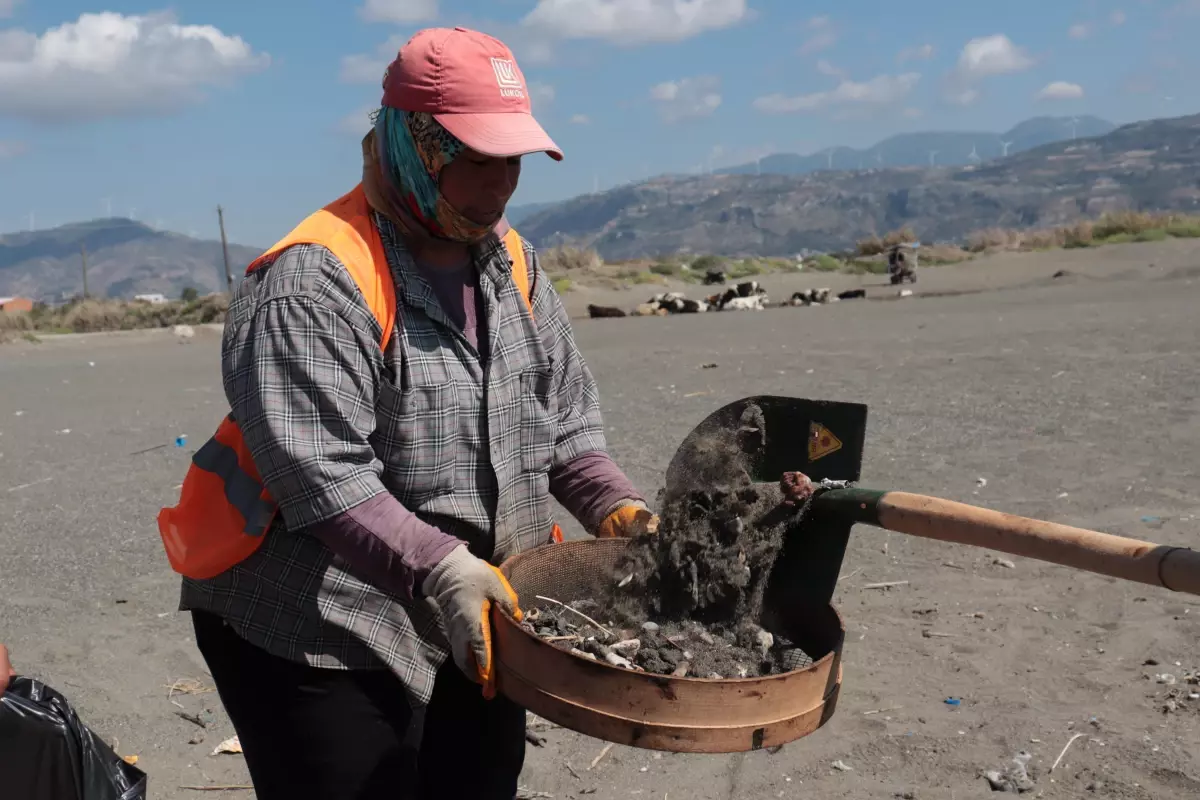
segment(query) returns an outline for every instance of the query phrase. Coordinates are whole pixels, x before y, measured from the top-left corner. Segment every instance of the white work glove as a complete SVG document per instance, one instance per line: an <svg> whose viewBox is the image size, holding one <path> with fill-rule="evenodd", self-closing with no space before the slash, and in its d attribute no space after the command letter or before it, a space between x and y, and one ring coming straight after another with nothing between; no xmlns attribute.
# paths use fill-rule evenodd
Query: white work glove
<svg viewBox="0 0 1200 800"><path fill-rule="evenodd" d="M437 564L422 584L423 594L434 601L441 613L455 663L467 676L483 685L485 698L495 695L495 676L493 667L490 610L493 602L520 622L522 617L516 593L501 572L493 565L471 554L465 544L455 548Z"/></svg>

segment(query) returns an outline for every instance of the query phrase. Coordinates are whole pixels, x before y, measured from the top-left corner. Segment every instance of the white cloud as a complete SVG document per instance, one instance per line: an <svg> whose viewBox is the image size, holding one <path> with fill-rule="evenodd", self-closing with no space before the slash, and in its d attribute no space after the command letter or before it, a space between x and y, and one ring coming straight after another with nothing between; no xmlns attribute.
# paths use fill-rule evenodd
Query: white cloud
<svg viewBox="0 0 1200 800"><path fill-rule="evenodd" d="M27 152L28 146L25 142L13 140L0 140L0 160L14 158Z"/></svg>
<svg viewBox="0 0 1200 800"><path fill-rule="evenodd" d="M1026 71L1036 63L1025 49L1016 45L1004 33L972 38L964 45L954 68L947 77L944 92L945 99L949 102L960 105L969 105L979 99L980 95L977 85L983 79Z"/></svg>
<svg viewBox="0 0 1200 800"><path fill-rule="evenodd" d="M957 67L960 73L971 78L981 78L1024 71L1033 66L1034 62L1024 49L1016 45L1006 36L1002 34L975 38L967 42L960 54Z"/></svg>
<svg viewBox="0 0 1200 800"><path fill-rule="evenodd" d="M77 21L51 28L40 36L18 29L0 30L0 115L44 121L66 121L169 112L201 100L203 87L227 84L236 78L267 67L270 56L256 52L242 39L207 25L179 25L172 15L127 16L112 12L82 14Z"/></svg>
<svg viewBox="0 0 1200 800"><path fill-rule="evenodd" d="M1039 101L1081 99L1084 95L1084 89L1078 84L1062 81L1055 81L1048 84L1036 93L1035 99Z"/></svg>
<svg viewBox="0 0 1200 800"><path fill-rule="evenodd" d="M661 116L667 122L676 122L681 120L708 116L715 112L722 102L719 79L714 76L699 76L673 81L666 81L651 87L650 96L658 105Z"/></svg>
<svg viewBox="0 0 1200 800"><path fill-rule="evenodd" d="M354 54L343 57L341 62L340 77L343 82L352 83L365 83L380 86L384 72L388 66L395 58L399 50L412 36L396 34L390 37L376 48L375 52L370 54Z"/></svg>
<svg viewBox="0 0 1200 800"><path fill-rule="evenodd" d="M1089 23L1077 23L1070 26L1067 33L1070 38L1079 40L1084 39L1090 36L1092 31Z"/></svg>
<svg viewBox="0 0 1200 800"><path fill-rule="evenodd" d="M931 44L925 44L920 46L902 49L897 56L897 61L902 64L914 60L927 60L933 57L935 53L935 47Z"/></svg>
<svg viewBox="0 0 1200 800"><path fill-rule="evenodd" d="M914 119L920 118L923 114L921 109L913 107L907 107L901 112L905 118Z"/></svg>
<svg viewBox="0 0 1200 800"><path fill-rule="evenodd" d="M1122 26L1127 20L1127 16L1125 12L1119 9L1111 12L1110 17L1110 23L1115 26Z"/></svg>
<svg viewBox="0 0 1200 800"><path fill-rule="evenodd" d="M826 50L834 46L837 41L837 34L828 15L814 16L806 24L809 34L798 50L800 55L807 56Z"/></svg>
<svg viewBox="0 0 1200 800"><path fill-rule="evenodd" d="M910 72L897 75L880 74L864 82L844 80L831 90L793 96L789 96L777 93L756 98L752 104L755 109L767 114L811 113L842 108L874 109L896 105L906 99L920 79L920 73Z"/></svg>
<svg viewBox="0 0 1200 800"><path fill-rule="evenodd" d="M438 0L366 0L358 9L359 16L369 22L378 22L404 24L427 22L437 19L438 14Z"/></svg>
<svg viewBox="0 0 1200 800"><path fill-rule="evenodd" d="M551 37L566 39L596 39L619 45L637 45L655 42L678 42L711 31L730 27L747 19L751 13L745 0L538 0L537 6L522 19L522 25L538 30Z"/></svg>
<svg viewBox="0 0 1200 800"><path fill-rule="evenodd" d="M820 59L817 63L816 68L819 73L828 76L843 79L847 77L846 72L825 59Z"/></svg>
<svg viewBox="0 0 1200 800"><path fill-rule="evenodd" d="M584 114L575 114L570 117L569 121L571 124L584 125L590 124L590 118Z"/></svg>
<svg viewBox="0 0 1200 800"><path fill-rule="evenodd" d="M0 18L4 18L12 16L16 8L23 0L0 0Z"/></svg>
<svg viewBox="0 0 1200 800"><path fill-rule="evenodd" d="M535 82L528 82L527 87L530 98L531 106L535 109L549 105L555 100L555 90L553 86L546 84Z"/></svg>

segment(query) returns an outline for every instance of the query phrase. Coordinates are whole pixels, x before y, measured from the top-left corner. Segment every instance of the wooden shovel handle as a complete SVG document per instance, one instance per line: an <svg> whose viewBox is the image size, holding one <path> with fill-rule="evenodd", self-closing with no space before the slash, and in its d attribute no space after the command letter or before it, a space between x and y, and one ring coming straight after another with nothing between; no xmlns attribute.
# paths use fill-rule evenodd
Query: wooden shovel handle
<svg viewBox="0 0 1200 800"><path fill-rule="evenodd" d="M814 507L888 530L921 537L976 546L1200 596L1200 553L1187 548L1167 546L1070 526L1008 514L939 498L901 492L884 492L853 488L823 492L814 499Z"/></svg>

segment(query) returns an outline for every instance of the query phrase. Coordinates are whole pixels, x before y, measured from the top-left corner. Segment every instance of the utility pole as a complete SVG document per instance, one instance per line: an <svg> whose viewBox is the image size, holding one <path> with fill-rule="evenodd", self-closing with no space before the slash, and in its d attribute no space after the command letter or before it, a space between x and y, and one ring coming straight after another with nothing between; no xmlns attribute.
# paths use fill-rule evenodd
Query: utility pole
<svg viewBox="0 0 1200 800"><path fill-rule="evenodd" d="M223 218L223 209L219 204L217 209L222 245L225 275L228 291L232 298L233 293L233 279L231 271L228 248Z"/></svg>
<svg viewBox="0 0 1200 800"><path fill-rule="evenodd" d="M81 244L80 248L81 256L83 298L86 299L89 297L87 270L87 257L85 245Z"/></svg>

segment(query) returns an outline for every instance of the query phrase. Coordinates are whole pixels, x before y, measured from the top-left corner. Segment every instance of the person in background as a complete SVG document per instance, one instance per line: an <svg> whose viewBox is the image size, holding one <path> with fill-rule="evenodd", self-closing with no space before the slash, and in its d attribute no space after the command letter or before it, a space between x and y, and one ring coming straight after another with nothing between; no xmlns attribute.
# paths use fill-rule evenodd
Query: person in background
<svg viewBox="0 0 1200 800"><path fill-rule="evenodd" d="M159 516L164 543L214 537L223 520L271 520L245 557L212 576L183 578L181 608L192 612L197 643L241 741L258 800L420 797L513 800L525 756L525 711L494 691L487 617L489 603L519 615L515 595L495 566L512 554L562 538L552 515L552 496L595 536L633 536L654 519L645 500L607 453L596 382L576 345L566 311L530 244L510 230L503 213L518 183L525 154L563 155L532 115L525 79L505 44L473 30L440 28L419 31L401 50L383 78L382 106L363 142L363 181L251 264L227 313L222 350L223 383L232 414L194 458L177 507ZM239 461L243 440L258 474ZM258 490L265 487L276 506L263 506ZM243 513L232 517L222 512L238 502Z"/></svg>

